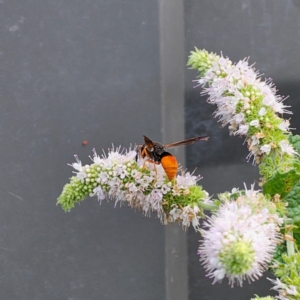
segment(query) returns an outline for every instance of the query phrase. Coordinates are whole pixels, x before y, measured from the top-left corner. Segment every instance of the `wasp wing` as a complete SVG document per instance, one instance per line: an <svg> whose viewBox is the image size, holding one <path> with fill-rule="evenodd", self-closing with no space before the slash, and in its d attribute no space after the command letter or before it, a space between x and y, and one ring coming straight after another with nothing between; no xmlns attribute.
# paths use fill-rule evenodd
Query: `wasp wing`
<svg viewBox="0 0 300 300"><path fill-rule="evenodd" d="M165 145L164 146L165 149L168 149L177 147L183 145L188 145L192 144L197 141L207 141L209 137L207 136L198 136L200 137L195 137L191 138L181 141Z"/></svg>
<svg viewBox="0 0 300 300"><path fill-rule="evenodd" d="M143 136L145 143L146 148L150 151L153 151L154 145L153 141L148 138L149 137Z"/></svg>

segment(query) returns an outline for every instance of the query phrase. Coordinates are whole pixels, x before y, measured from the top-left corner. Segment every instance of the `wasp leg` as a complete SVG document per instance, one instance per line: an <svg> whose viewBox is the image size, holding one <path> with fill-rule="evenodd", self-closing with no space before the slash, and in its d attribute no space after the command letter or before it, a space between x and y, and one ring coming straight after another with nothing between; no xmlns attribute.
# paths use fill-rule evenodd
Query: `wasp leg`
<svg viewBox="0 0 300 300"><path fill-rule="evenodd" d="M157 181L157 177L158 173L157 174L156 164L157 164L159 163L154 163L155 177L154 181L152 183L152 187L154 187L154 186Z"/></svg>
<svg viewBox="0 0 300 300"><path fill-rule="evenodd" d="M172 184L172 186L177 186L177 181L176 177L171 180Z"/></svg>
<svg viewBox="0 0 300 300"><path fill-rule="evenodd" d="M144 148L143 150L142 148L141 155L143 157L148 156L148 154L146 148Z"/></svg>
<svg viewBox="0 0 300 300"><path fill-rule="evenodd" d="M158 173L156 168L157 167L155 166L160 164L160 162L156 162L152 160L148 159L146 159L143 165L143 169L145 166L145 164L146 162L151 163L154 165L154 170L156 175L154 181L152 183L152 187L154 186L157 180Z"/></svg>

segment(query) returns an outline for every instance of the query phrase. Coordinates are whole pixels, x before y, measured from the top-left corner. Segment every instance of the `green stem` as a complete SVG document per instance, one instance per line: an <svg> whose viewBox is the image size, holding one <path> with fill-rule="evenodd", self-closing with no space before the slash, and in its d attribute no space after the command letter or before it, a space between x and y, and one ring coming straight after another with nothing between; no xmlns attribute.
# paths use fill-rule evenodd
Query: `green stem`
<svg viewBox="0 0 300 300"><path fill-rule="evenodd" d="M287 239L286 243L287 245L287 252L288 256L291 256L295 254L294 241L292 240ZM288 230L287 235L293 239L293 228L292 228Z"/></svg>
<svg viewBox="0 0 300 300"><path fill-rule="evenodd" d="M203 208L205 210L213 211L217 210L218 207L217 206L213 204L209 204L198 201L200 202L197 203L199 207Z"/></svg>

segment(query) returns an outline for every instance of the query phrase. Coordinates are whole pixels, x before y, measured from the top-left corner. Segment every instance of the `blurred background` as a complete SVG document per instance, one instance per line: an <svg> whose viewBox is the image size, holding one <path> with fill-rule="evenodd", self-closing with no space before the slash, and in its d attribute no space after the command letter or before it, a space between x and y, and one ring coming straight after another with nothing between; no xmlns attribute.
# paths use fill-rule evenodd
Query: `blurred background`
<svg viewBox="0 0 300 300"><path fill-rule="evenodd" d="M299 134L300 123L299 118L300 5L298 0L243 0L239 1L169 0L160 1L81 0L0 0L0 104L1 171L0 176L0 299L8 299L125 300L226 300L250 299L255 293L261 296L270 294L271 283L264 278L243 288L230 288L226 283L211 285L212 280L206 278L196 253L200 236L191 229L184 233L179 226L162 226L156 217L146 218L141 213L125 207L114 207L114 203L103 202L101 207L96 199L87 199L65 214L55 201L72 175L72 169L66 164L74 162L74 153L85 163L90 163L89 156L95 147L99 152L114 145L128 146L142 143L142 136L146 135L154 140L168 143L198 135L210 135L209 142L196 144L174 152L183 166L203 176L201 184L211 195L258 181L259 177L257 168L246 161L247 150L240 138L230 136L212 116L215 107L208 105L192 81L197 77L196 71L188 70L185 65L190 51L196 47L223 54L235 62L246 57L267 78L273 79L281 95L290 96L285 102L292 106L291 127Z"/></svg>

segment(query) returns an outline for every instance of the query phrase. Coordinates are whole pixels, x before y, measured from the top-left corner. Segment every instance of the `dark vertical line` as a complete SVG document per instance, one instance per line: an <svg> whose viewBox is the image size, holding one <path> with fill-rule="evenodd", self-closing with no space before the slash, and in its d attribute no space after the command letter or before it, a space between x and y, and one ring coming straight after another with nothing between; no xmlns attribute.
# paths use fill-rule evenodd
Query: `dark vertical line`
<svg viewBox="0 0 300 300"><path fill-rule="evenodd" d="M163 143L175 142L184 138L184 69L185 65L184 52L184 25L183 0L160 0L159 5L160 33L160 58L161 74L162 126L161 131ZM182 230L180 226L169 224L165 229L165 268L166 282L166 300L188 300L187 240L186 233ZM185 163L184 148L178 148L174 153L183 166Z"/></svg>

